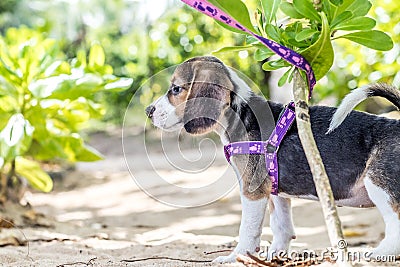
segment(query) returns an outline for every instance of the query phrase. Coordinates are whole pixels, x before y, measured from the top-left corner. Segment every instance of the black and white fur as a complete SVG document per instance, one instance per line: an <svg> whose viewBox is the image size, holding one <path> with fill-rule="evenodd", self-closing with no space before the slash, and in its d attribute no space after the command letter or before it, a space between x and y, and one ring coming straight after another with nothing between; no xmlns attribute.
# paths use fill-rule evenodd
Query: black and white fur
<svg viewBox="0 0 400 267"><path fill-rule="evenodd" d="M374 251L374 255L398 255L400 251L400 121L377 116L352 110L356 104L371 96L385 97L400 109L400 94L397 89L383 84L376 84L356 89L345 98L338 109L324 106L310 106L310 119L314 136L327 172L337 205L356 207L377 207L381 213L386 224L385 237ZM274 103L254 94L246 83L220 61L213 57L197 57L182 63L173 74L171 90L146 109L147 114L158 127L168 129L185 128L187 132L195 134L215 131L219 134L224 145L230 142L252 140L266 140L274 127L280 113L284 107L278 103ZM234 262L238 253L255 252L259 245L265 212L269 203L271 228L273 233L273 240L269 251L289 250L290 242L296 237L292 220L290 197L295 197L318 200L317 195L310 169L300 142L295 124L289 131L283 141L278 152L279 168L279 196L270 195L271 182L267 178L264 155L239 155L233 157L233 166L239 178L242 207L242 218L239 233L239 243L230 255L216 258L215 262ZM204 108L196 109L196 102L190 105L190 113L196 113L194 117L187 118L188 104L178 112L178 106L186 103L177 101L177 96L186 101L196 101L196 96L208 96L214 100L220 101L221 105L207 106L212 114L205 114ZM176 86L181 87L181 93L176 94ZM202 117L211 117L207 120Z"/></svg>

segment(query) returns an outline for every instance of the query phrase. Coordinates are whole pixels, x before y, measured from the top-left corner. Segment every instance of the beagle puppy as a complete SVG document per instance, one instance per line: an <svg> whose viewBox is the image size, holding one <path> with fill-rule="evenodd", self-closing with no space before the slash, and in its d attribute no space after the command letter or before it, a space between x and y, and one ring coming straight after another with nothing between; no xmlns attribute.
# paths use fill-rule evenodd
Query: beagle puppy
<svg viewBox="0 0 400 267"><path fill-rule="evenodd" d="M353 90L343 101L338 109L324 106L310 106L310 119L314 136L322 157L331 185L337 205L363 208L376 206L382 214L386 226L385 237L374 251L374 255L398 255L400 251L400 121L351 110L361 101L372 96L381 96L386 98L400 109L400 94L398 90L386 85L376 84ZM204 134L214 131L219 134L224 145L232 142L243 141L267 140L273 129L284 106L267 100L253 93L247 84L234 72L215 57L206 56L191 58L177 67L171 79L171 85L167 93L145 109L147 115L157 127L166 130L177 130L183 127L190 134ZM218 257L215 262L235 262L237 254L254 253L259 247L265 212L269 204L270 224L273 234L273 240L269 250L270 257L276 252L289 250L291 240L296 238L292 220L290 197L302 198L314 200L318 199L311 172L298 135L297 128L294 124L282 142L278 152L279 174L279 195L271 195L271 182L267 175L264 155L234 155L231 161L239 180L242 209L242 215L237 246L230 255Z"/></svg>

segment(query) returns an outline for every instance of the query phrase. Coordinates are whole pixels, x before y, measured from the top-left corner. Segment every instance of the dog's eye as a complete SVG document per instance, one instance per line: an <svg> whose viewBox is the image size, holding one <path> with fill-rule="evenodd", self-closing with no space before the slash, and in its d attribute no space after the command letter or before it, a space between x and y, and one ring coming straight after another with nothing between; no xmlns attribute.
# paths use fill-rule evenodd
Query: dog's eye
<svg viewBox="0 0 400 267"><path fill-rule="evenodd" d="M171 91L173 95L177 95L181 93L182 91L182 87L174 85L171 87Z"/></svg>

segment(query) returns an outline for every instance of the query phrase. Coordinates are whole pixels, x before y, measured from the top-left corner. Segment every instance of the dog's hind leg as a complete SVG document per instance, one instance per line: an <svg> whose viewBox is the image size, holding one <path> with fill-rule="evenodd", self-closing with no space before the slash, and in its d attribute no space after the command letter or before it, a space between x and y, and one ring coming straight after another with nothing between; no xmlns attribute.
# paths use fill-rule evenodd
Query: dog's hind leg
<svg viewBox="0 0 400 267"><path fill-rule="evenodd" d="M283 251L288 252L290 245L291 240L296 238L292 219L291 200L288 198L284 198L277 196L271 195L270 198L269 208L270 214L270 226L273 233L273 240L271 245L268 251L268 258L271 259L275 256L277 256L279 252Z"/></svg>
<svg viewBox="0 0 400 267"><path fill-rule="evenodd" d="M365 173L364 182L366 188L369 196L380 212L382 214L385 225L385 237L380 243L378 247L373 250L373 256L388 255L394 255L398 256L400 252L400 181L398 176L400 175L400 167L397 161L400 150L400 146L393 145L393 141L390 146L384 146L374 151L367 165L367 169Z"/></svg>
<svg viewBox="0 0 400 267"><path fill-rule="evenodd" d="M366 176L365 182L365 186L368 192L369 196L376 206L382 215L385 223L385 235L384 239L380 242L379 246L373 250L373 257L381 256L386 255L396 255L400 254L400 225L399 212L394 210L390 196L380 187L376 185Z"/></svg>

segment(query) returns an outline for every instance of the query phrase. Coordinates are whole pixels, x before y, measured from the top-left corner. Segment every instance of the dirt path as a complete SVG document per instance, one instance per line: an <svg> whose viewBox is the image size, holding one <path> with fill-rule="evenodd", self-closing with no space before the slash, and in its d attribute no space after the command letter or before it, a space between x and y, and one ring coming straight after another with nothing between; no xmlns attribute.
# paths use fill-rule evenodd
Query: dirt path
<svg viewBox="0 0 400 267"><path fill-rule="evenodd" d="M176 208L159 202L148 196L136 185L126 167L121 147L121 139L118 134L112 135L96 134L92 139L91 143L107 156L107 160L95 163L77 164L77 170L67 175L62 183L57 183L54 191L50 194L32 193L27 195L27 199L38 211L53 219L50 228L39 227L22 229L23 233L29 241L29 246L16 247L10 246L0 248L0 266L211 266L211 263L196 263L183 260L202 261L210 260L229 252L223 252L206 255L207 252L230 249L234 246L237 237L241 211L237 186L219 201L196 208ZM135 172L150 184L145 185L165 200L173 200L179 195L180 200L189 203L205 203L209 197L227 190L222 183L208 189L207 194L190 189L202 184L213 184L215 173L227 173L234 184L234 177L224 160L222 153L218 153L211 167L193 178L191 174L179 172L165 163L160 148L156 145L149 147L149 152L160 165L158 169L167 180L183 187L183 192L163 190L163 184L152 180L154 173L143 164L143 169ZM329 245L326 230L318 203L302 200L293 200L293 209L297 238L293 243L293 250L311 249L320 251ZM340 213L349 246L353 248L367 250L369 246L375 246L382 237L384 230L383 223L376 209L355 209L341 208ZM125 142L127 157L140 165L144 156L135 150L142 138L133 134ZM264 246L273 239L267 217L262 238ZM123 261L148 257L168 257L182 260L158 259L134 262ZM182 149L190 155L199 152L189 144ZM3 229L0 234L8 234L12 231L22 239L22 234L14 229ZM361 266L383 266L383 263L370 265L365 263ZM393 266L397 263L391 263L385 266Z"/></svg>

